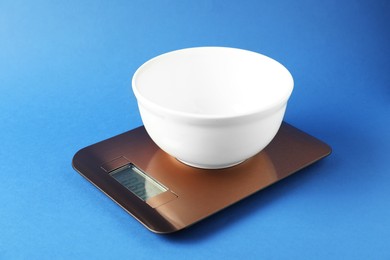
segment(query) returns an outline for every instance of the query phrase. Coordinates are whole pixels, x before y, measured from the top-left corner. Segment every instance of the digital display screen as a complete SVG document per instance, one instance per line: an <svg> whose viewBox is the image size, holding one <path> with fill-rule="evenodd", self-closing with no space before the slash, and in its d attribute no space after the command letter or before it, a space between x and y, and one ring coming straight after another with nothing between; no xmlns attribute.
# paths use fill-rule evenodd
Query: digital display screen
<svg viewBox="0 0 390 260"><path fill-rule="evenodd" d="M169 190L163 186L147 175L142 171L138 168L132 164L129 164L110 173L111 176L121 184L137 196L142 200L145 201L150 198Z"/></svg>

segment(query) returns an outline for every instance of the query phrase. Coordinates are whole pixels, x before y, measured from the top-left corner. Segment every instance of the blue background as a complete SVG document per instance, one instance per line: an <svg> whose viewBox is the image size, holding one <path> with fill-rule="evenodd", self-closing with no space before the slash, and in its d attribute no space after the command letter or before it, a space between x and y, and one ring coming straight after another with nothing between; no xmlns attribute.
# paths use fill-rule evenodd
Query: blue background
<svg viewBox="0 0 390 260"><path fill-rule="evenodd" d="M390 259L390 253L390 44L390 1L311 1L305 0L283 1L39 1L2 0L0 7L0 259L112 259L121 257L147 259L177 258L192 259L232 258L259 259ZM159 54L176 49L204 45L231 46L259 52L278 60L290 70L295 80L295 88L285 117L286 121L323 140L333 147L333 154L328 158L212 217L182 232L169 236L161 236L151 233L72 169L71 160L75 152L81 148L142 125L135 99L131 91L131 78L136 69L145 61Z"/></svg>

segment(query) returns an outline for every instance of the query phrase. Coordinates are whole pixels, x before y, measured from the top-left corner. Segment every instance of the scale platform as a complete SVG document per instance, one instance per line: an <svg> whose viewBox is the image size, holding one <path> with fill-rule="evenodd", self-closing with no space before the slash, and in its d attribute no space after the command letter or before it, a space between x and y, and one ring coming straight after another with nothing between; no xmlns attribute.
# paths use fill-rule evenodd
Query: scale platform
<svg viewBox="0 0 390 260"><path fill-rule="evenodd" d="M323 142L284 122L279 131L270 144L261 152L240 164L229 168L213 170L200 169L185 165L158 148L148 135L143 126L137 128L82 149L75 154L72 162L74 169L108 196L147 228L156 233L169 233L181 230L235 203L325 157L331 153L331 148Z"/></svg>

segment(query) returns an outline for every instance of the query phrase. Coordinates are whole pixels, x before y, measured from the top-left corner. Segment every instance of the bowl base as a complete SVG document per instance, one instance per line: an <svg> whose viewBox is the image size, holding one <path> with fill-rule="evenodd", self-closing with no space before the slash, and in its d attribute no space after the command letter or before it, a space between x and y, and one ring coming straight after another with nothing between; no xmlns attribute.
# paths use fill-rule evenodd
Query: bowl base
<svg viewBox="0 0 390 260"><path fill-rule="evenodd" d="M182 163L188 166L189 166L202 169L222 169L232 167L237 165L240 164L246 160L242 160L234 163L228 164L216 165L212 165L198 164L185 161L178 158L175 159Z"/></svg>

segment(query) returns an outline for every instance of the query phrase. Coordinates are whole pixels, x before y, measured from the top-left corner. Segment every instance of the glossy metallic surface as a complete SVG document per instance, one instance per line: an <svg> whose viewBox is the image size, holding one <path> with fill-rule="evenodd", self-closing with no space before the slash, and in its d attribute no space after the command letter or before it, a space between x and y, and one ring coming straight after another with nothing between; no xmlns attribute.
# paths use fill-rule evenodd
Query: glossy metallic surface
<svg viewBox="0 0 390 260"><path fill-rule="evenodd" d="M271 143L261 152L240 164L229 168L214 170L198 169L183 164L159 149L148 136L144 128L140 127L85 148L76 153L73 159L73 167L82 175L153 232L160 233L171 233L187 227L213 214L317 161L331 153L331 149L328 145L288 124L283 123L278 133ZM144 202L114 180L108 173L131 162L155 180L168 188L168 191L151 198Z"/></svg>

